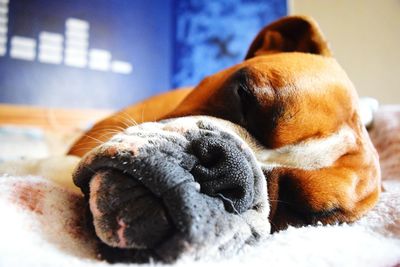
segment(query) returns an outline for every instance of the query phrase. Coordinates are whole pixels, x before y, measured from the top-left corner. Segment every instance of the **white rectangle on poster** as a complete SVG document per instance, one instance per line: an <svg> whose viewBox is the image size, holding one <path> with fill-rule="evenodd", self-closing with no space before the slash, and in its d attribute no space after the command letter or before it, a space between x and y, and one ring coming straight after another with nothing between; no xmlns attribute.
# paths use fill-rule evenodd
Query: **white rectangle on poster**
<svg viewBox="0 0 400 267"><path fill-rule="evenodd" d="M58 45L62 45L63 41L64 38L62 34L49 32L42 32L39 34L39 38L40 42L53 43Z"/></svg>
<svg viewBox="0 0 400 267"><path fill-rule="evenodd" d="M83 20L74 18L68 18L66 21L66 28L76 29L85 30L89 30L90 25L88 21Z"/></svg>
<svg viewBox="0 0 400 267"><path fill-rule="evenodd" d="M111 70L116 73L125 74L130 74L132 71L132 65L130 63L122 61L113 61L111 64Z"/></svg>

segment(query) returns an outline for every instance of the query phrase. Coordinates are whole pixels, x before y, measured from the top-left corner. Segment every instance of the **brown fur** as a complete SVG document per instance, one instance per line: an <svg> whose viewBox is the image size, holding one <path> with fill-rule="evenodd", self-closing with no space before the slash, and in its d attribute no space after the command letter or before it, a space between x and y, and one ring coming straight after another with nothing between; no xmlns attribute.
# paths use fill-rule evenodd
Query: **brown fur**
<svg viewBox="0 0 400 267"><path fill-rule="evenodd" d="M283 229L289 224L296 225L313 224L319 221L325 223L348 222L354 221L374 206L380 193L380 174L377 154L359 117L357 94L352 84L345 73L334 59L316 23L310 18L297 16L284 18L264 28L252 43L245 61L206 78L192 91L181 91L168 93L145 102L155 113L149 113L150 108L141 116L138 106L127 109L97 124L87 135L103 141L110 137L101 133L100 129L112 128L116 126L126 128L123 122L124 114L141 122L146 121L190 115L209 115L229 120L244 127L268 148L276 148L300 142L307 139L324 138L334 133L345 125L352 129L356 138L356 145L329 167L313 170L306 170L290 168L276 168L267 174L271 211L270 220L275 230ZM70 154L81 156L96 145L87 145L82 149L88 138L83 136L71 149ZM248 103L243 103L243 98L231 93L238 86L244 86L236 92L241 92ZM157 106L161 103L169 103L160 110ZM247 105L245 115L243 111L243 105Z"/></svg>

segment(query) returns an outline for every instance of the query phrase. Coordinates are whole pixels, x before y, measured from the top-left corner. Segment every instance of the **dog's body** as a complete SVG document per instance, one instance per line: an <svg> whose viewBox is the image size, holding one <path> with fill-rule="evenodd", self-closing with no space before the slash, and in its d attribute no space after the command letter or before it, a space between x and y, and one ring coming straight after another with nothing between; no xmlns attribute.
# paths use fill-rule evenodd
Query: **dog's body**
<svg viewBox="0 0 400 267"><path fill-rule="evenodd" d="M75 176L75 181L82 189L88 198L96 232L100 239L109 246L121 249L152 250L165 261L172 253L166 249L153 248L161 242L175 248L177 252L171 257L176 258L185 250L182 245L175 247L170 244L182 239L187 246L201 247L192 244L210 244L200 239L196 231L185 232L173 218L173 228L184 234L166 243L162 241L174 231L169 224L176 211L171 208L163 194L154 189L159 185L140 181L167 206L167 211L153 203L156 218L165 226L149 240L141 235L127 233L134 223L128 224L129 216L136 211L144 216L138 218L154 220L153 215L144 214L137 210L149 208L145 204L128 208L124 206L104 207L106 202L115 200L115 195L124 192L124 175L111 172L95 172L106 167L123 171L123 166L113 159L125 160L131 169L165 167L155 159L143 167L136 159L146 160L147 153L163 152L159 157L165 157L183 168L185 175L190 172L190 181L200 185L200 193L214 197L219 197L223 206L214 206L205 200L200 209L203 213L207 204L214 215L218 214L232 224L242 225L235 218L224 214L222 209L240 216L253 234L238 229L235 235L244 236L242 242L247 242L267 229L259 226L259 219L268 212L273 231L283 229L288 225L327 224L354 221L371 209L377 201L380 191L380 173L378 156L361 121L357 94L352 84L345 73L333 58L315 22L305 17L288 17L272 24L261 31L252 44L244 62L206 78L194 90L184 90L173 94L169 103L161 109L153 106L157 113L137 114L135 109L128 109L100 123L87 133L92 138L103 140L110 138L100 130L124 126L126 115L140 120L170 119L159 123L138 125L127 130L85 157ZM94 147L86 145L87 137L76 142L70 153L80 155ZM219 161L213 153L224 159L214 175L210 169L210 152L214 161ZM247 166L255 178L250 178L252 186L248 190L249 178L239 173ZM245 159L235 162L241 153L234 150L235 146L246 155ZM103 197L107 187L116 189L111 195ZM219 234L206 237L217 242ZM150 174L139 170L141 179ZM117 209L125 210L124 214L114 215ZM188 225L196 227L200 225L189 220ZM176 147L167 147L168 142L177 143ZM134 159L126 159L127 150ZM242 181L232 185L230 179ZM260 192L260 188L264 188L268 196ZM170 183L162 180L160 187ZM260 180L266 179L266 189ZM214 224L226 229L218 221ZM263 172L264 178L259 177L259 172ZM130 178L136 175L128 171ZM205 140L205 136L210 136L210 141ZM220 179L217 184L211 179ZM168 170L160 176L167 176ZM266 196L269 206L265 206ZM258 212L255 216L250 210Z"/></svg>

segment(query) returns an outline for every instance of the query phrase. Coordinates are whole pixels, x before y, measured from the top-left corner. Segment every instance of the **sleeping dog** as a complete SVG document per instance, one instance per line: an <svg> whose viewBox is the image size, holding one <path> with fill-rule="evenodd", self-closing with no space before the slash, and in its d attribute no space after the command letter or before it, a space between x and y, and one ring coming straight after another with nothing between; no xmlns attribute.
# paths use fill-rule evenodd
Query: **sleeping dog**
<svg viewBox="0 0 400 267"><path fill-rule="evenodd" d="M227 256L268 236L272 232L295 226L354 222L374 206L380 194L380 171L377 153L361 120L357 93L347 75L334 59L316 23L308 17L294 16L281 19L264 28L254 40L243 62L208 77L192 90L175 93L163 110L155 105L157 122L146 122L123 129L111 138L104 136L99 129L121 125L121 112L97 124L87 135L106 142L96 147L86 144L86 152L74 175L74 182L84 193L93 228L102 245L101 254L108 261L146 261L151 259L170 262L185 256L197 259L217 255ZM87 142L87 137L83 137L72 147L70 154L82 154L81 146ZM123 112L134 118L139 118L132 108Z"/></svg>

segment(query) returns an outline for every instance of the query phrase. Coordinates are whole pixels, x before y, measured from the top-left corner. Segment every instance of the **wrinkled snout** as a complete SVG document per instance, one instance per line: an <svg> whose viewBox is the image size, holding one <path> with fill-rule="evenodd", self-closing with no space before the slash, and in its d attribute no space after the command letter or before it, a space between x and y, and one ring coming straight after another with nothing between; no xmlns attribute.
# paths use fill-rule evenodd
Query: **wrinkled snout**
<svg viewBox="0 0 400 267"><path fill-rule="evenodd" d="M187 117L155 123L147 123L129 128L86 155L75 173L74 180L85 194L96 234L103 244L102 256L110 261L122 261L139 262L153 259L170 262L182 257L202 258L231 255L247 244L256 242L260 237L268 235L270 227L268 221L269 209L265 179L261 169L248 143L243 140L238 133L244 131L234 124L208 117Z"/></svg>

